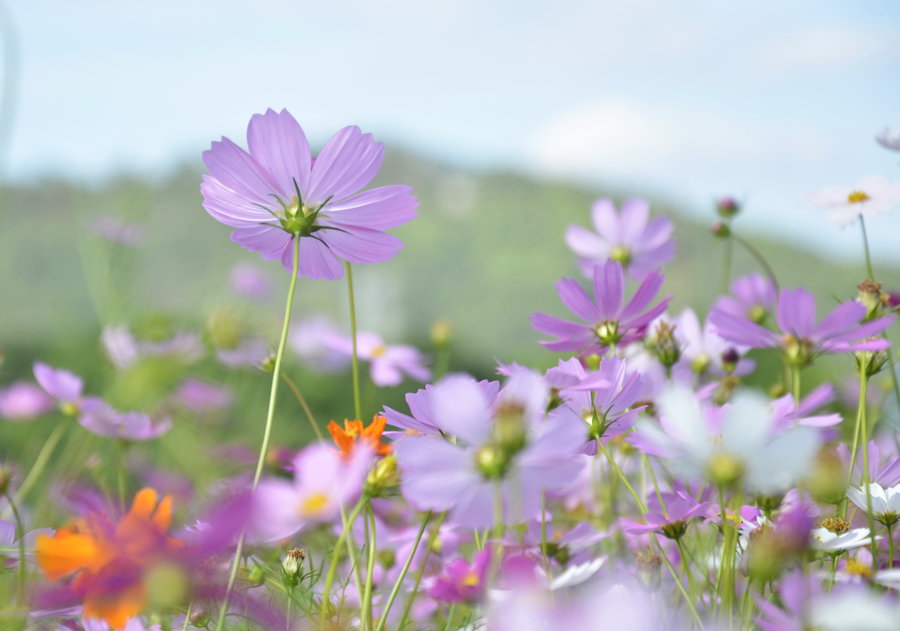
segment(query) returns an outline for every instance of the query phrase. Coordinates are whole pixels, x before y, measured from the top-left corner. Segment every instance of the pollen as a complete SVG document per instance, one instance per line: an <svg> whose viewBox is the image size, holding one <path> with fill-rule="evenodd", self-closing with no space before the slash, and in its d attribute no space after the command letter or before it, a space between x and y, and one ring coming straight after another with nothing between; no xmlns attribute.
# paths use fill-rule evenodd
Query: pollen
<svg viewBox="0 0 900 631"><path fill-rule="evenodd" d="M303 515L308 516L314 516L321 515L325 510L328 504L328 496L323 493L319 492L318 493L314 493L305 498L301 504L300 510Z"/></svg>
<svg viewBox="0 0 900 631"><path fill-rule="evenodd" d="M866 193L861 191L852 191L848 196L847 201L852 204L855 203L861 203L871 200L870 196Z"/></svg>

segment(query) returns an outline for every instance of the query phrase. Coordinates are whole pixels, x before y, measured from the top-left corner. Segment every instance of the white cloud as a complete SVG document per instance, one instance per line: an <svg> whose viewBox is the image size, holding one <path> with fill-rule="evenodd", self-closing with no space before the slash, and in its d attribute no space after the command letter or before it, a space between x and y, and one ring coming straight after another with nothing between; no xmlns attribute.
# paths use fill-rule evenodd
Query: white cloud
<svg viewBox="0 0 900 631"><path fill-rule="evenodd" d="M755 120L696 108L680 110L664 104L618 101L589 104L559 113L536 130L527 141L525 149L529 164L541 172L557 175L565 174L591 178L604 177L647 178L653 181L671 183L672 175L686 172L716 174L756 168L773 160L802 160L808 162L820 160L828 142L816 130L799 128L777 129Z"/></svg>
<svg viewBox="0 0 900 631"><path fill-rule="evenodd" d="M832 69L838 65L844 66L900 57L900 44L895 31L877 27L863 29L858 26L847 26L831 24L804 27L761 43L751 56L749 63L752 68L761 71L795 72L800 70Z"/></svg>

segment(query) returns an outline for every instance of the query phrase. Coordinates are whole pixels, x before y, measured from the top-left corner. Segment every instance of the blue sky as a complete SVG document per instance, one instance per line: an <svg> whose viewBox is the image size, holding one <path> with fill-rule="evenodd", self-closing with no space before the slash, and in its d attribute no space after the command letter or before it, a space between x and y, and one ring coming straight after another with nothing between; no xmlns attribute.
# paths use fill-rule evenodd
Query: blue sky
<svg viewBox="0 0 900 631"><path fill-rule="evenodd" d="M357 123L380 138L464 165L511 167L541 174L613 185L619 190L662 194L698 213L707 212L710 198L729 192L747 201L746 223L809 241L839 257L858 254L859 234L827 226L821 213L801 202L805 193L879 172L900 179L900 154L878 148L872 136L886 126L900 127L900 4L893 0L761 2L665 1L519 2L384 0L318 2L201 0L4 0L18 30L20 73L14 127L3 167L15 180L53 171L93 179L122 169L156 172L197 157L210 140L224 134L241 140L249 115L269 107L288 107L318 143L345 124ZM900 259L900 212L879 218L871 231L877 256Z"/></svg>

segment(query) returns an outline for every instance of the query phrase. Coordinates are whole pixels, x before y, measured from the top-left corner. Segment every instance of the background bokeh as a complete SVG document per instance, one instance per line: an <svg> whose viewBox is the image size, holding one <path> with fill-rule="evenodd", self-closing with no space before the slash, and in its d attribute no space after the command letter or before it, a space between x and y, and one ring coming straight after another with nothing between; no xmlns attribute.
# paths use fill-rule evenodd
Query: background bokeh
<svg viewBox="0 0 900 631"><path fill-rule="evenodd" d="M673 306L705 308L722 288L722 244L709 235L715 197L734 194L745 205L735 227L769 258L783 285L811 287L824 302L852 296L864 274L858 230L833 228L802 197L813 190L880 172L896 178L900 156L878 147L872 137L886 125L900 125L900 5L893 1L712 3L708 2L417 2L398 0L307 3L286 0L114 2L102 0L7 0L3 5L3 115L0 135L0 347L4 352L0 385L27 376L36 358L86 374L89 390L110 395L135 387L149 406L185 375L193 374L237 388L240 405L224 422L235 439L258 434L268 377L252 370L229 372L209 358L196 366L141 367L139 375L116 375L100 350L99 335L105 325L126 324L145 337L162 337L178 330L206 331L211 314L226 312L274 345L287 274L227 241L228 229L208 217L199 203L200 153L222 134L242 143L248 117L269 107L291 109L317 146L346 124L358 124L387 144L387 158L377 183L410 183L421 200L421 217L396 231L407 246L396 260L357 272L360 327L431 351L428 331L437 319L453 325L451 368L490 376L496 359L547 366L556 359L540 347L527 319L537 309L562 315L552 284L561 276L579 274L562 238L569 223L587 224L590 201L601 195L650 197L655 212L668 214L677 225L678 257L665 271ZM294 362L289 366L324 418L345 416L350 410L346 375L321 375ZM873 254L880 278L900 286L900 213L871 222ZM346 326L346 290L343 284L303 281L298 292L297 319L321 311ZM228 287L230 270L238 262L256 263L276 284L272 300L261 305L243 300ZM147 237L136 248L110 243L91 229L105 215L138 225ZM281 407L276 439L295 445L306 436L295 409ZM413 382L391 391L366 390L366 411L399 402ZM191 432L177 428L169 443L188 450ZM755 272L754 262L738 249L734 269ZM27 434L7 429L10 442Z"/></svg>

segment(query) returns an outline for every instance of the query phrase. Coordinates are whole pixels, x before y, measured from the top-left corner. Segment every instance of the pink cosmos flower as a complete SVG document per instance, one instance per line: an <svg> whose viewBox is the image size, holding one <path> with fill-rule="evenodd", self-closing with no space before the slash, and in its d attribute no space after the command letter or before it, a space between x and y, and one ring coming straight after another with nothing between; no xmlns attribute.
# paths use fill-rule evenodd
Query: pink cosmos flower
<svg viewBox="0 0 900 631"><path fill-rule="evenodd" d="M18 381L5 388L0 388L0 416L8 420L17 422L30 420L53 409L53 402L44 391L30 383L23 381Z"/></svg>
<svg viewBox="0 0 900 631"><path fill-rule="evenodd" d="M774 332L751 321L715 307L710 313L709 320L723 338L739 344L754 348L781 347L789 361L798 365L807 365L818 353L836 353L863 350L872 351L886 349L890 345L885 339L865 339L877 335L890 326L893 320L892 316L886 316L861 324L868 310L862 303L855 301L844 302L817 324L815 295L801 288L793 290L781 289L776 314L776 323L781 332Z"/></svg>
<svg viewBox="0 0 900 631"><path fill-rule="evenodd" d="M577 225L570 226L566 233L566 243L579 257L586 275L591 276L595 265L600 265L611 259L619 262L632 277L640 279L667 263L674 257L675 244L671 237L674 228L670 220L664 216L649 220L649 203L642 199L627 199L618 214L612 200L603 198L596 201L592 206L591 215L597 234Z"/></svg>
<svg viewBox="0 0 900 631"><path fill-rule="evenodd" d="M354 125L338 131L314 159L302 128L287 110L270 111L251 117L247 134L249 152L225 137L202 155L209 172L204 175L201 190L204 208L213 218L235 229L230 236L233 241L269 260L280 260L285 268L291 270L293 262L293 239L300 238L299 275L324 279L338 279L344 274L341 259L355 263L378 263L392 258L402 246L400 240L382 231L403 224L415 217L418 203L408 186L384 186L360 192L374 177L380 168L384 147Z"/></svg>
<svg viewBox="0 0 900 631"><path fill-rule="evenodd" d="M562 301L571 312L586 322L576 323L538 312L532 316L532 326L542 333L555 336L557 340L541 342L549 349L554 351L604 354L609 346L629 344L642 338L646 331L648 324L664 311L670 299L665 298L651 308L647 308L656 296L663 282L663 276L658 271L647 274L630 301L623 305L625 279L622 266L618 261L608 260L605 264L595 266L593 272L594 300L590 298L577 282L571 279L563 279L557 283L557 290Z"/></svg>
<svg viewBox="0 0 900 631"><path fill-rule="evenodd" d="M424 364L424 358L417 348L407 345L387 345L378 334L368 332L357 332L357 353L359 360L370 363L370 374L373 381L377 386L388 387L400 385L405 375L424 382L431 378L431 372ZM325 343L332 351L352 358L352 338L335 333L324 338Z"/></svg>
<svg viewBox="0 0 900 631"><path fill-rule="evenodd" d="M486 546L482 551L476 554L471 564L461 558L455 559L448 564L441 575L437 578L428 591L429 595L438 600L451 603L464 602L474 602L480 599L485 593L488 587L486 582L492 551L491 546Z"/></svg>

